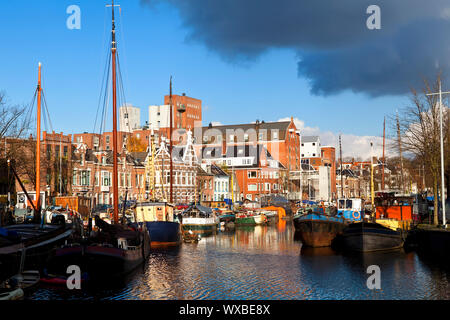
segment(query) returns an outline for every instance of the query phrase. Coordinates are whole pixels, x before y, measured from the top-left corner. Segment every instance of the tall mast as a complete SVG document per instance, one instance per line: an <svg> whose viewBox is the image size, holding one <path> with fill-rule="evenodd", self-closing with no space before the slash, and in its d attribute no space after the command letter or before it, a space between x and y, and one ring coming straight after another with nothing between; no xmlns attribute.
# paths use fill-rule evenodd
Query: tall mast
<svg viewBox="0 0 450 320"><path fill-rule="evenodd" d="M384 117L383 132L383 147L382 164L382 188L380 189L384 190L385 188L385 175L384 171L385 161L385 119Z"/></svg>
<svg viewBox="0 0 450 320"><path fill-rule="evenodd" d="M40 146L41 128L40 124L41 118L41 90L42 92L41 83L41 64L39 61L38 73L37 96L37 120L36 143L36 211L34 215L35 222L39 224L40 218L40 211L41 207L40 200Z"/></svg>
<svg viewBox="0 0 450 320"><path fill-rule="evenodd" d="M371 150L371 155L370 153L371 161L371 168L370 172L371 176L371 185L370 183L371 189L371 197L372 215L374 211L374 177L373 172L374 168L373 161L373 144L374 143L370 142Z"/></svg>
<svg viewBox="0 0 450 320"><path fill-rule="evenodd" d="M339 139L340 157L340 166L341 184L341 198L344 198L344 193L343 176L342 158L342 150L341 139L341 135L339 135Z"/></svg>
<svg viewBox="0 0 450 320"><path fill-rule="evenodd" d="M170 77L170 94L169 98L170 110L170 122L169 137L170 143L169 141L169 146L170 166L170 203L173 203L173 171L172 150L172 146L173 148L172 139L172 126L173 116L172 95L172 77Z"/></svg>
<svg viewBox="0 0 450 320"><path fill-rule="evenodd" d="M112 0L112 40L111 44L112 62L112 85L113 117L113 175L113 197L114 219L114 223L117 224L118 222L118 204L119 206L118 197L118 178L117 171L118 173L117 144L117 108L116 85L116 50L115 31L114 8L114 0Z"/></svg>
<svg viewBox="0 0 450 320"><path fill-rule="evenodd" d="M405 192L404 187L403 168L403 162L402 153L401 142L400 129L400 125L399 121L398 112L397 113L397 124L398 142L399 151L401 170L401 192L403 193Z"/></svg>

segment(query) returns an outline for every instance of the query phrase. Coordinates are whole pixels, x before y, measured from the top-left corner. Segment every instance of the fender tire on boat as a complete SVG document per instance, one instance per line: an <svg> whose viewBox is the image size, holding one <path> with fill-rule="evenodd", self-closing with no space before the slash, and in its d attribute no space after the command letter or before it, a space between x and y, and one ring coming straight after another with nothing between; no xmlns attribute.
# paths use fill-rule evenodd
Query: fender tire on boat
<svg viewBox="0 0 450 320"><path fill-rule="evenodd" d="M354 219L359 219L360 217L360 213L357 211L353 211L352 216Z"/></svg>

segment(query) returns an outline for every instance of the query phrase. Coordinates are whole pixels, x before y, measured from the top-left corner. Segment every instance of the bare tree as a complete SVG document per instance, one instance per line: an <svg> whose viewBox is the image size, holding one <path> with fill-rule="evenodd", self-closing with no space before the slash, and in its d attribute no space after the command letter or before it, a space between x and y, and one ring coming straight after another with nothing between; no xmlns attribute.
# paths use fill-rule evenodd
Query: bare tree
<svg viewBox="0 0 450 320"><path fill-rule="evenodd" d="M434 197L434 224L438 225L438 185L440 174L440 109L438 96L434 95L428 96L426 94L439 91L439 82L441 77L440 73L434 83L429 83L425 78L424 83L424 87L420 92L414 89L411 90L411 104L405 107L395 116L391 117L391 123L395 133L399 127L401 139L391 139L391 147L398 151L401 143L401 148L404 153L408 153L413 156L419 159L423 159L425 165L429 171L432 178L432 186ZM447 109L444 113L444 126L447 122L448 114ZM447 135L448 131L446 128L443 133Z"/></svg>
<svg viewBox="0 0 450 320"><path fill-rule="evenodd" d="M7 101L6 96L3 92L0 92L0 141L7 137L14 138L20 138L24 136L27 132L30 127L30 120L25 116L26 107L15 106L9 105Z"/></svg>

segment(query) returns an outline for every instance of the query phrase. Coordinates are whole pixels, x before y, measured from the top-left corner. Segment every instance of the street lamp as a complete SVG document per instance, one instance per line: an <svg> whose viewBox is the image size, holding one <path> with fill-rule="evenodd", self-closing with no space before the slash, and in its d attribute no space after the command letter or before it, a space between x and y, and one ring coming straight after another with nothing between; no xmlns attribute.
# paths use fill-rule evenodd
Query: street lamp
<svg viewBox="0 0 450 320"><path fill-rule="evenodd" d="M443 219L443 224L444 228L446 228L446 224L445 203L445 199L444 188L445 184L444 177L444 159L443 138L443 125L442 123L443 121L442 94L450 94L450 92L442 92L441 87L441 81L439 78L439 91L438 93L434 93L426 94L428 96L435 95L439 95L440 113L440 142L441 164L441 195Z"/></svg>

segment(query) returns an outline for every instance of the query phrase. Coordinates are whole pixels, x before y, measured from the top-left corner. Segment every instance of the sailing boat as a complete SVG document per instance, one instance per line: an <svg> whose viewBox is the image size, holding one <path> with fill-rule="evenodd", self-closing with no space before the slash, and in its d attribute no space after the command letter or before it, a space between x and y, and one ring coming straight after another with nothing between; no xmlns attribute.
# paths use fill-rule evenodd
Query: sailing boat
<svg viewBox="0 0 450 320"><path fill-rule="evenodd" d="M344 230L342 236L344 247L346 250L364 252L380 251L398 249L402 248L405 240L404 234L400 226L399 221L393 220L393 221L378 219L380 212L374 212L375 204L373 174L373 150L371 153L371 192L372 210L370 219L363 219L362 221L351 224ZM373 144L371 142L371 148L373 148ZM395 225L391 224L396 221Z"/></svg>
<svg viewBox="0 0 450 320"><path fill-rule="evenodd" d="M137 222L141 224L145 224L150 236L150 241L151 247L178 246L181 242L180 222L175 221L173 204L167 202L165 199L157 201L156 196L156 190L155 183L156 179L155 164L156 152L153 128L151 131L149 149L145 164L145 177L149 177L149 190L151 199L147 202L142 201L146 185L145 178L140 196L142 200L136 204L136 214ZM165 146L163 142L160 149L162 156L164 158ZM163 168L164 164L162 164L161 176L161 188L163 188ZM164 192L162 192L163 196L164 199Z"/></svg>
<svg viewBox="0 0 450 320"><path fill-rule="evenodd" d="M101 280L122 277L129 273L144 262L150 253L150 242L149 235L144 224L139 227L135 226L129 226L119 223L118 168L118 163L117 154L118 150L117 143L117 107L116 84L116 43L115 34L114 1L112 1L112 36L111 47L113 123L113 145L112 149L113 157L113 224L107 223L98 216L95 216L95 224L100 230L88 238L81 244L77 244L65 246L56 251L56 255L52 267L57 269L57 272L65 272L65 268L69 265L73 264L77 264L81 266L81 271L88 274L89 279Z"/></svg>
<svg viewBox="0 0 450 320"><path fill-rule="evenodd" d="M25 268L41 269L46 262L52 252L53 248L62 243L72 234L72 229L65 225L64 221L58 224L43 224L44 220L41 217L41 197L37 196L37 200L32 200L19 177L14 167L8 160L10 166L15 177L19 183L34 211L33 223L12 225L0 228L0 276L7 276L16 273L20 266L22 257L25 258ZM40 144L41 96L42 91L41 82L41 63L39 63L38 74L38 82L36 91L37 95L37 117L36 152L36 196L40 194Z"/></svg>

